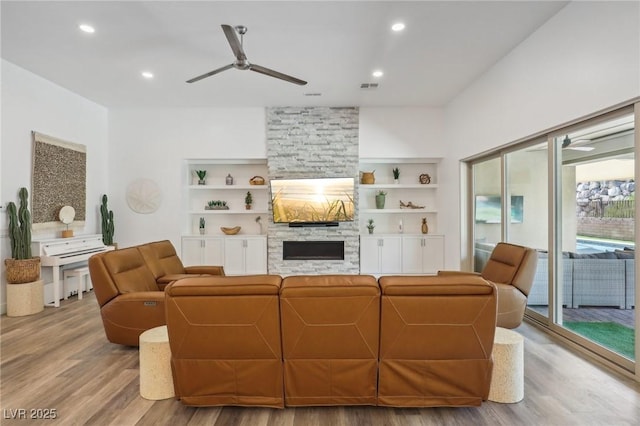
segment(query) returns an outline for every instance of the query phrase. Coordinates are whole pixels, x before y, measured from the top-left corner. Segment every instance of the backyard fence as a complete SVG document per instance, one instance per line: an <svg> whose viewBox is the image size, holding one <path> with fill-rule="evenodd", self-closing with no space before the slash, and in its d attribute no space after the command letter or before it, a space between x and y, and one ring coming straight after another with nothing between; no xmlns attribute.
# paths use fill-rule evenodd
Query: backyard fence
<svg viewBox="0 0 640 426"><path fill-rule="evenodd" d="M625 200L609 201L605 204L600 200L594 200L590 201L587 208L582 210L584 215L587 217L603 218L601 217L614 218L633 218L635 215L635 199L629 199Z"/></svg>

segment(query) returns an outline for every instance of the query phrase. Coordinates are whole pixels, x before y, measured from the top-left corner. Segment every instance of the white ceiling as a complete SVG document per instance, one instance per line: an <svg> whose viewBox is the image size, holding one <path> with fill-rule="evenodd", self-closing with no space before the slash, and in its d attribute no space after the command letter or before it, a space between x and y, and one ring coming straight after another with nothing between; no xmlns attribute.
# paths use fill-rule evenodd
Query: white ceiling
<svg viewBox="0 0 640 426"><path fill-rule="evenodd" d="M416 1L335 1L331 2L293 1L228 2L214 1L68 1L1 1L1 57L105 107L138 107L293 106L443 106L567 4L559 1L458 2ZM299 86L253 72L232 69L189 85L185 80L233 62L234 57L222 31L220 24L248 26L244 47L249 61L309 81L307 86ZM89 23L97 29L91 36L78 30L79 23ZM406 30L393 34L389 27L396 21L406 22ZM154 80L145 80L139 75L143 69L155 73ZM376 90L361 90L360 84L378 82ZM379 80L370 76L375 68L386 72ZM304 93L319 93L323 96L307 97Z"/></svg>

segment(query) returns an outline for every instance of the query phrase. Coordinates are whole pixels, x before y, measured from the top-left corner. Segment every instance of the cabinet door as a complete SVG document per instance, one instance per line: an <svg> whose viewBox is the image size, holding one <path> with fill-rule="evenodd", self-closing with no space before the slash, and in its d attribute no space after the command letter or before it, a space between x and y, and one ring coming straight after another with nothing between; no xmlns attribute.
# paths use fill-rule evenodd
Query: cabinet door
<svg viewBox="0 0 640 426"><path fill-rule="evenodd" d="M432 236L428 237L423 237L424 244L423 245L423 259L422 263L423 267L423 273L430 274L436 274L438 270L444 269L444 240L443 236Z"/></svg>
<svg viewBox="0 0 640 426"><path fill-rule="evenodd" d="M364 274L374 274L380 272L379 255L380 250L379 246L382 238L374 237L360 237L360 271Z"/></svg>
<svg viewBox="0 0 640 426"><path fill-rule="evenodd" d="M257 238L247 238L245 241L246 243L244 248L245 274L267 274L267 243L266 238L262 237Z"/></svg>
<svg viewBox="0 0 640 426"><path fill-rule="evenodd" d="M397 236L386 236L382 238L382 244L380 247L380 273L389 274L396 274L402 272L402 250L401 237Z"/></svg>
<svg viewBox="0 0 640 426"><path fill-rule="evenodd" d="M423 238L420 236L402 236L402 273L409 274L419 274L423 273Z"/></svg>
<svg viewBox="0 0 640 426"><path fill-rule="evenodd" d="M204 238L203 255L203 265L209 265L216 266L224 264L224 242L223 238Z"/></svg>
<svg viewBox="0 0 640 426"><path fill-rule="evenodd" d="M226 275L240 275L244 274L245 268L245 239L237 238L226 238L224 242L224 267Z"/></svg>
<svg viewBox="0 0 640 426"><path fill-rule="evenodd" d="M183 237L181 243L181 259L184 266L194 266L203 264L203 239L199 238Z"/></svg>

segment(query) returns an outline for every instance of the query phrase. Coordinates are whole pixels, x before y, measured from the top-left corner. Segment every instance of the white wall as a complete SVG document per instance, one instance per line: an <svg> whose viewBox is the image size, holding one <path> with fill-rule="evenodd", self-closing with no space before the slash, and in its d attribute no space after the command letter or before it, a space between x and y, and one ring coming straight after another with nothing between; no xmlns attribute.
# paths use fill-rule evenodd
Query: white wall
<svg viewBox="0 0 640 426"><path fill-rule="evenodd" d="M168 239L179 249L183 220L183 164L185 159L200 158L232 159L237 158L266 158L265 116L263 108L216 108L166 109L110 109L109 130L111 159L109 173L109 208L114 211L115 225L115 240L121 248L155 240ZM162 191L162 203L156 212L149 214L138 214L129 209L126 200L126 189L129 184L139 178L151 179L159 185Z"/></svg>
<svg viewBox="0 0 640 426"><path fill-rule="evenodd" d="M446 109L446 124L448 149L443 170L450 174L441 178L441 184L453 191L460 187L459 160L636 97L640 94L640 2L572 2L551 19L449 104ZM447 222L441 222L447 235L460 235L460 209L451 203L451 216L446 216ZM447 259L456 258L461 252L460 239L450 239L454 244L447 245ZM462 261L467 260L469 253L462 252Z"/></svg>
<svg viewBox="0 0 640 426"><path fill-rule="evenodd" d="M31 190L32 154L31 130L34 130L61 139L85 145L87 149L87 207L85 228L75 234L89 234L100 232L98 202L100 195L108 190L108 148L108 129L107 125L108 113L106 109L9 62L1 60L1 84L2 88L1 111L1 166L0 201L5 212L6 205L10 200L16 202L18 189L23 186ZM6 232L7 221L4 213L0 219L0 258L11 257L10 248ZM6 313L4 267L2 267L2 284L0 288L0 309ZM34 238L54 236L53 234L34 234Z"/></svg>

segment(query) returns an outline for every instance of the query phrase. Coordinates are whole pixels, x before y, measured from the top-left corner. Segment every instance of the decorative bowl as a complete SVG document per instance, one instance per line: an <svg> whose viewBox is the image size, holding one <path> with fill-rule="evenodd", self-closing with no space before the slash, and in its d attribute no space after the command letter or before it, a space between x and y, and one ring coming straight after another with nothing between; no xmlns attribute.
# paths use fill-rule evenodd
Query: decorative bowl
<svg viewBox="0 0 640 426"><path fill-rule="evenodd" d="M263 185L265 184L265 180L263 177L259 176L253 176L249 181L251 185Z"/></svg>
<svg viewBox="0 0 640 426"><path fill-rule="evenodd" d="M241 227L242 226L236 226L231 228L227 227L220 227L220 228L224 234L229 235L234 235L238 233L240 231Z"/></svg>

